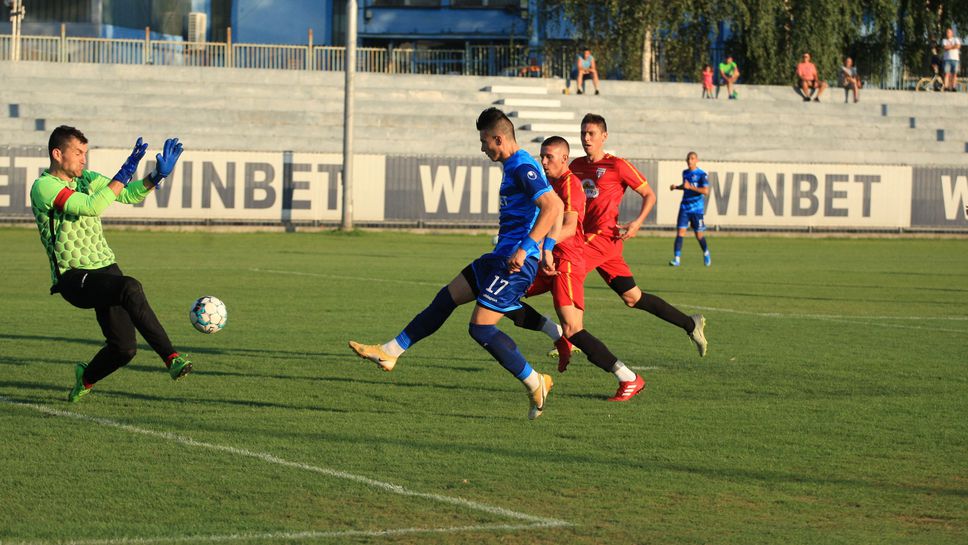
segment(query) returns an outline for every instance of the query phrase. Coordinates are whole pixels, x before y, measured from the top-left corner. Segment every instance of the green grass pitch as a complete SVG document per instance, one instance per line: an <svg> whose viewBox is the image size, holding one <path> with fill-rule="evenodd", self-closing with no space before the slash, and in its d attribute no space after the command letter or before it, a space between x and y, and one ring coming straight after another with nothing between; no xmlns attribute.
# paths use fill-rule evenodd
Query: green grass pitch
<svg viewBox="0 0 968 545"><path fill-rule="evenodd" d="M669 268L672 237L634 239L625 252L640 285L690 313L704 312L711 351L702 361L684 333L642 311L627 309L596 275L588 277L586 327L647 379L647 390L628 404L605 403L616 381L577 355L567 373L556 374L545 336L503 324L528 359L557 380L542 418L528 422L524 390L466 332L470 306L459 308L441 330L409 351L390 374L350 354L346 341L383 342L395 335L468 261L489 250L489 235L362 233L233 234L108 230L108 238L123 270L139 279L177 348L192 355L197 372L175 384L145 344L130 365L103 381L78 404L65 403L74 363L90 359L102 340L93 314L48 295L48 269L36 229L0 229L3 277L0 294L0 541L4 545L196 543L776 544L967 543L968 524L968 240L711 237L712 268L704 268L695 240L686 239L682 268ZM216 295L228 304L228 327L216 335L200 335L188 324L188 308L201 295ZM546 295L533 301L542 312L552 312Z"/></svg>

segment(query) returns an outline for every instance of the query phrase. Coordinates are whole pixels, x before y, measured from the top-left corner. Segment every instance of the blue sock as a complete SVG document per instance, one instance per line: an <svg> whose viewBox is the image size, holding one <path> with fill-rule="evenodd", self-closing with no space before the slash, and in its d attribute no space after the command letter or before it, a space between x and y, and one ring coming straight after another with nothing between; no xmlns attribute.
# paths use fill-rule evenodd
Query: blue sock
<svg viewBox="0 0 968 545"><path fill-rule="evenodd" d="M674 254L676 258L680 257L683 243L683 237L677 235L674 245Z"/></svg>
<svg viewBox="0 0 968 545"><path fill-rule="evenodd" d="M397 343L405 350L422 339L436 332L449 317L457 306L445 285L437 294L431 303L412 320L396 338Z"/></svg>
<svg viewBox="0 0 968 545"><path fill-rule="evenodd" d="M485 325L469 324L469 334L497 360L500 364L517 378L522 381L534 371L520 352L511 338L493 325Z"/></svg>
<svg viewBox="0 0 968 545"><path fill-rule="evenodd" d="M708 251L707 244L705 237L704 237L700 239L699 238L699 243L704 254Z"/></svg>

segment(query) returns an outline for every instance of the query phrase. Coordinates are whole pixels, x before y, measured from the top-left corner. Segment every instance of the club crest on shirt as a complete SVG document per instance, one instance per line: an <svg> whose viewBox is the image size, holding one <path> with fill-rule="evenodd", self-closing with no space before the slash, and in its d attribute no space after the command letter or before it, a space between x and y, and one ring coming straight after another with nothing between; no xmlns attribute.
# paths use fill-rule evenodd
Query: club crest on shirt
<svg viewBox="0 0 968 545"><path fill-rule="evenodd" d="M593 180L587 178L582 180L582 187L587 198L592 199L596 198L599 194L599 190L596 184Z"/></svg>
<svg viewBox="0 0 968 545"><path fill-rule="evenodd" d="M604 167L598 167L596 170L596 178L599 179L606 173L606 168Z"/></svg>

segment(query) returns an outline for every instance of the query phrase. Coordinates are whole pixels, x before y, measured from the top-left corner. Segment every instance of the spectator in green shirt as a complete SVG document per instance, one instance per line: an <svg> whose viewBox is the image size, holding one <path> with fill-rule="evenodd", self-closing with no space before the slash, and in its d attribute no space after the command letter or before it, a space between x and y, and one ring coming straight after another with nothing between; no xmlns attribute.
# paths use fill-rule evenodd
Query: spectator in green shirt
<svg viewBox="0 0 968 545"><path fill-rule="evenodd" d="M725 61L718 65L720 80L720 85L725 84L727 88L728 98L732 100L737 98L738 94L734 87L740 75L740 72L737 65L734 61L732 55L727 55ZM718 87L717 89L717 97L718 95Z"/></svg>

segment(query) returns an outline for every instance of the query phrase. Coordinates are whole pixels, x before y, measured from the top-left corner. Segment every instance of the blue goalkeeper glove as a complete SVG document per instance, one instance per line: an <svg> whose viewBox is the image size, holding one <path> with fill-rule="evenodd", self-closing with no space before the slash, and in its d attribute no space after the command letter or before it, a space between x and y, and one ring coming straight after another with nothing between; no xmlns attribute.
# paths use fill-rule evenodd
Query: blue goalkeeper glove
<svg viewBox="0 0 968 545"><path fill-rule="evenodd" d="M156 154L156 166L154 171L151 176L152 182L155 186L159 185L163 179L170 175L174 168L183 150L182 144L178 142L177 138L166 139L162 153Z"/></svg>
<svg viewBox="0 0 968 545"><path fill-rule="evenodd" d="M143 158L147 150L148 144L143 142L143 138L139 136L131 154L127 159L113 178L113 180L117 181L126 187L136 172L141 159Z"/></svg>

